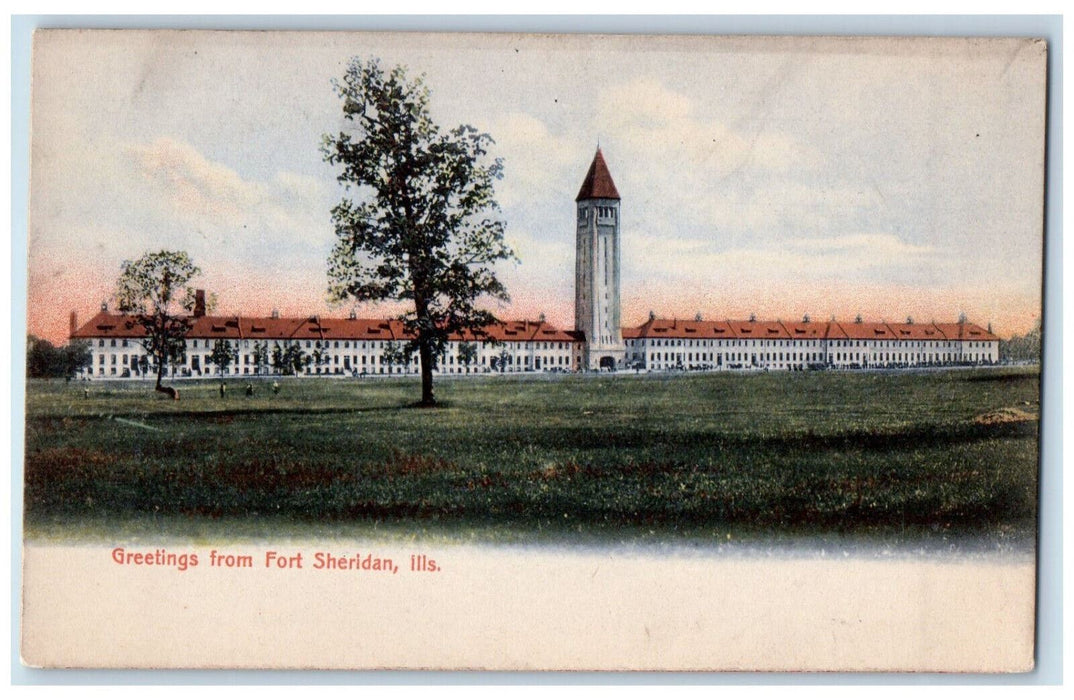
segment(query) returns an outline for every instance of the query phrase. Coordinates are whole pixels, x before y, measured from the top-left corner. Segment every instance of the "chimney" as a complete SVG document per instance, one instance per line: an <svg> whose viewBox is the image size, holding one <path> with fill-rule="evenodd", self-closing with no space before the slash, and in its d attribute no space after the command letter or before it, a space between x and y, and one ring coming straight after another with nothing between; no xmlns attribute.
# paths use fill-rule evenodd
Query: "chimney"
<svg viewBox="0 0 1074 700"><path fill-rule="evenodd" d="M108 313L108 305L107 300L103 301L102 302L100 308L101 312L106 313Z"/></svg>
<svg viewBox="0 0 1074 700"><path fill-rule="evenodd" d="M193 312L193 316L196 318L204 317L206 314L206 305L205 292L202 288L195 290L195 300Z"/></svg>
<svg viewBox="0 0 1074 700"><path fill-rule="evenodd" d="M279 310L274 308L271 313L271 318L274 319L280 319Z"/></svg>
<svg viewBox="0 0 1074 700"><path fill-rule="evenodd" d="M546 323L546 318L545 313L541 312L538 317L539 323L543 324Z"/></svg>
<svg viewBox="0 0 1074 700"><path fill-rule="evenodd" d="M70 313L69 322L69 337L73 338L77 332L78 326L77 311L72 310Z"/></svg>

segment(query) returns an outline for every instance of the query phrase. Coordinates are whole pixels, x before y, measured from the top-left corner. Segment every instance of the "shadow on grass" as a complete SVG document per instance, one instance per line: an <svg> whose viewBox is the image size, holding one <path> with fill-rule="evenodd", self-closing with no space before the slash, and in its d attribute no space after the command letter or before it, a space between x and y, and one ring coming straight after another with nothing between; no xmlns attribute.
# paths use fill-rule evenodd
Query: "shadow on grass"
<svg viewBox="0 0 1074 700"><path fill-rule="evenodd" d="M625 450L659 447L681 447L737 451L742 449L779 450L849 451L892 452L956 445L985 440L1036 436L1040 426L1036 419L991 423L960 422L939 425L931 423L877 431L866 428L841 431L825 434L812 431L780 435L753 435L681 428L645 428L624 424L606 427L561 425L554 427L528 427L525 431L505 437L502 431L488 431L487 440L497 443L506 442L535 449ZM75 420L85 422L138 419L159 426L174 420L186 420L195 423L213 423L237 418L372 415L414 411L415 415L453 409L452 402L446 401L430 406L415 402L376 406L299 408L247 408L175 412L148 415L137 412L118 412L73 418L62 416L41 416L29 420L28 424L50 425L55 422ZM470 438L479 444L482 436L476 435Z"/></svg>
<svg viewBox="0 0 1074 700"><path fill-rule="evenodd" d="M314 416L389 413L410 408L415 404L405 403L391 405L348 407L311 407L307 408L269 407L229 408L213 409L181 410L147 414L143 411L115 411L74 417L75 419L96 420L108 420L116 418L124 418L164 422L178 419L194 421L217 421L221 418L234 418L264 416ZM71 419L70 414L59 414L53 413L33 417L27 422Z"/></svg>
<svg viewBox="0 0 1074 700"><path fill-rule="evenodd" d="M1035 386L1039 381L1037 376L1028 376L1021 374L985 373L964 377L963 381L974 383L983 383L981 382L1008 384L1023 383L1027 385L1031 384Z"/></svg>
<svg viewBox="0 0 1074 700"><path fill-rule="evenodd" d="M258 406L239 408L219 408L179 410L148 414L144 411L116 411L78 416L76 418L87 420L110 420L118 418L163 421L180 419L194 422L203 421L216 421L223 417L235 418L265 416L269 417L292 416L298 418L306 416L356 415L389 413L414 409L425 411L454 408L454 401L439 401L431 405L423 404L419 401L372 406L300 407L268 407ZM72 419L69 413L44 413L28 419L32 421L42 421Z"/></svg>
<svg viewBox="0 0 1074 700"><path fill-rule="evenodd" d="M914 426L889 432L878 432L867 429L850 430L826 435L808 432L798 435L754 436L673 429L599 428L567 427L531 429L526 432L524 445L547 449L572 446L584 449L633 449L666 446L704 447L720 450L737 451L745 449L776 450L845 451L856 450L874 452L907 451L969 443L985 440L1037 436L1038 421L1013 421L993 424L961 423L939 426L933 424Z"/></svg>

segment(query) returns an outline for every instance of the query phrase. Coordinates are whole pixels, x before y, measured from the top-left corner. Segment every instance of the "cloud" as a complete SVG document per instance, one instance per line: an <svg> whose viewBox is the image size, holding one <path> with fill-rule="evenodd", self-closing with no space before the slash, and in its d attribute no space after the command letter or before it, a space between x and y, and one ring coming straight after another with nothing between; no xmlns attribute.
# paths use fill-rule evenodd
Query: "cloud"
<svg viewBox="0 0 1074 700"><path fill-rule="evenodd" d="M277 171L270 180L246 179L231 167L208 158L190 144L173 138L161 137L147 144L128 145L126 150L148 191L144 204L150 208L150 218L174 219L216 245L263 247L264 236L273 234L277 242L287 246L289 241L307 240L311 230L328 230L328 213L333 190L330 181L288 171Z"/></svg>
<svg viewBox="0 0 1074 700"><path fill-rule="evenodd" d="M129 150L144 178L152 183L182 217L220 219L232 224L240 224L245 213L260 202L262 197L258 187L245 181L233 170L221 164L210 161L189 144L162 137L149 144L131 146Z"/></svg>
<svg viewBox="0 0 1074 700"><path fill-rule="evenodd" d="M793 238L774 246L721 248L718 239L683 238L673 239L642 235L634 236L624 254L624 265L630 277L640 279L680 280L696 285L712 279L733 277L737 282L758 287L774 283L782 284L789 278L812 280L854 280L867 273L875 280L883 280L887 274L897 271L905 276L907 268L920 268L923 262L929 265L923 276L933 276L947 268L947 263L934 247L909 244L892 233L865 233L823 238ZM655 265L651 262L655 257L660 261Z"/></svg>
<svg viewBox="0 0 1074 700"><path fill-rule="evenodd" d="M493 121L490 126L490 132L496 142L492 152L504 159L505 169L504 179L497 187L498 200L504 208L525 205L535 200L554 201L556 193L550 190L550 186L562 188L569 167L577 161L578 149L567 140L551 133L545 122L527 113L512 111Z"/></svg>
<svg viewBox="0 0 1074 700"><path fill-rule="evenodd" d="M932 246L924 246L908 244L892 234L856 234L836 237L805 239L790 239L786 245L807 255L822 256L841 256L847 259L880 259L888 262L897 261L905 261L911 257L935 254L936 249Z"/></svg>
<svg viewBox="0 0 1074 700"><path fill-rule="evenodd" d="M737 121L738 126L731 126L733 110L701 110L696 99L647 77L610 86L600 94L594 121L600 133L612 134L604 153L624 200L624 225L667 239L720 235L726 244L755 246L793 235L838 234L869 226L869 212L876 212L877 196L870 186L826 177L820 167L824 159L815 147L763 121Z"/></svg>
<svg viewBox="0 0 1074 700"><path fill-rule="evenodd" d="M765 127L759 123L751 130L735 129L713 116L698 113L693 99L670 89L654 79L640 79L607 88L599 97L597 123L609 132L625 135L627 147L653 165L664 164L669 175L674 176L676 170L683 170L707 180L719 180L748 169L781 174L810 167L819 159L816 152L787 134Z"/></svg>

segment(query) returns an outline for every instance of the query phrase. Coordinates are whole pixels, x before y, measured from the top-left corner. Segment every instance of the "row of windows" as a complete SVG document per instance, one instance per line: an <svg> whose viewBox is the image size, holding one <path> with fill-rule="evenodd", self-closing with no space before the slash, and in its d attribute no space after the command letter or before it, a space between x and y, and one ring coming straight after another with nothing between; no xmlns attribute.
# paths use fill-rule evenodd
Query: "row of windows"
<svg viewBox="0 0 1074 700"><path fill-rule="evenodd" d="M755 347L815 347L823 342L819 340L770 340L748 339L718 340L704 339L671 339L648 338L644 339L627 339L626 344L631 347L648 345L654 347L731 347L749 344ZM901 347L926 348L933 347L938 343L943 343L947 347L956 347L960 341L909 341L887 340L882 341L842 340L831 340L826 343L831 347L861 347L886 348ZM965 347L977 348L986 347L989 341L962 341Z"/></svg>
<svg viewBox="0 0 1074 700"><path fill-rule="evenodd" d="M343 355L343 364L348 364L352 362L356 365L375 364L382 361L381 354L363 355ZM123 366L134 365L144 354L111 354L111 364L119 364ZM902 362L903 358L910 359L914 353L882 353L874 355L887 361ZM859 353L832 352L833 358L839 361L852 357L859 361L868 358L868 354ZM442 355L439 362L453 366L458 358L459 364L466 364L453 353ZM800 359L811 360L805 353L793 352L788 352L785 357L790 361L795 361ZM211 355L200 355L194 354L192 358L194 363L212 364ZM256 364L255 354L242 354L238 360L243 364ZM537 342L537 347L542 345L549 349L557 347L564 350L567 344L552 342ZM712 353L696 353L699 361L712 361ZM331 363L336 365L340 364L340 354L330 354ZM495 354L481 353L489 355L481 362L491 362L500 355ZM106 353L98 354L98 365L106 364ZM770 354L774 359L784 360L784 352ZM661 360L661 353L655 353L649 352L650 359ZM951 352L941 353L945 360L951 360L955 353ZM654 344L657 348L663 344L668 344L669 340L657 340ZM727 347L734 347L738 345L737 341L727 340ZM561 354L561 360L556 364L566 364L566 356ZM501 352L509 358L513 354L506 349ZM925 358L928 354L917 352L918 358ZM687 359L694 360L694 353L687 353ZM632 354L636 360L641 358L636 350ZM418 363L417 354L410 360L414 364ZM716 341L717 347L723 347L723 340ZM668 353L664 353L664 361L668 359ZM630 341L629 346L636 347L634 342ZM814 359L818 359L818 353L813 353ZM938 347L931 354L937 353ZM767 359L769 354L763 353ZM518 348L514 352L518 352Z"/></svg>
<svg viewBox="0 0 1074 700"><path fill-rule="evenodd" d="M525 349L568 349L569 343L562 341L526 341L524 345ZM375 349L382 348L389 342L403 342L401 341L354 341L353 349ZM337 349L341 348L341 341L325 341L323 345L318 341L305 340L300 346L307 348L312 348L319 346L325 349L333 348ZM195 349L202 347L207 349L215 346L216 340L203 340L193 339L190 346ZM496 347L489 341L474 341L477 346L484 348ZM283 345L288 341L265 341L273 347ZM252 348L250 340L242 340L241 348ZM351 341L342 341L342 349L351 349ZM507 344L516 345L521 341L503 341ZM227 341L229 345L236 345L240 341ZM116 347L116 342L113 338L111 346ZM104 347L104 340L100 340L100 347ZM127 347L127 341L123 340L123 347Z"/></svg>
<svg viewBox="0 0 1074 700"><path fill-rule="evenodd" d="M125 354L122 355L110 354L112 366L117 364L117 358L121 358L121 364L124 366L136 364L139 360L139 358L144 356L136 354L131 355ZM101 353L98 357L98 364L103 365L106 363L106 355Z"/></svg>
<svg viewBox="0 0 1074 700"><path fill-rule="evenodd" d="M725 353L689 353L657 352L648 354L648 362L715 362L720 365L725 357ZM753 353L749 355L752 361L776 362L813 361L821 361L821 353L807 353L801 352L781 353ZM726 357L729 362L738 361L745 361L747 353L737 352L726 353Z"/></svg>
<svg viewBox="0 0 1074 700"><path fill-rule="evenodd" d="M948 348L932 347L930 352L877 352L879 345L856 352L811 353L800 351L803 347L816 347L816 341L805 341L809 344L789 345L800 350L789 352L752 353L753 362L759 356L763 362L822 362L827 354L835 362L903 362L954 361L961 355L968 360L988 360L995 354L996 348L993 342L991 352L973 353L952 351ZM495 347L491 352L480 352L472 363L465 363L456 353L448 353L440 357L440 364L449 367L477 364L493 367L499 364L569 367L570 353L540 356L520 353L522 343L504 345L498 354ZM677 361L698 362L721 362L724 354L693 352L685 353L637 352L645 347L639 339L627 341L634 350L630 354L633 361L646 359L648 363ZM383 365L387 364L382 354L341 355L336 353L326 353L322 363L346 368ZM110 365L135 368L148 361L145 355L135 354L102 353L97 356L98 366ZM655 339L652 346L701 347L724 347L724 341L699 341L672 339ZM574 344L559 342L543 341L524 345L548 349L572 349ZM195 369L212 365L209 354L195 354L190 356L191 367ZM256 365L255 355L246 353L236 359L236 365ZM758 347L758 341L726 341L727 347ZM727 353L728 361L745 361L746 353ZM987 346L988 342L973 341L965 344L968 349ZM416 367L419 363L417 356L413 356L410 363ZM904 343L899 349L910 350L915 347ZM781 344L761 347L787 347ZM270 359L263 364L272 365ZM774 344L782 341L767 341Z"/></svg>
<svg viewBox="0 0 1074 700"><path fill-rule="evenodd" d="M723 347L723 343L760 343L762 347L777 347L800 346L804 343L816 344L821 341L740 339L730 340L658 339L628 339L625 343L629 346L649 344L656 346L712 346L711 343L716 343L716 347ZM926 343L946 342L950 344L960 341L920 341L884 340L879 341L857 340L833 340L827 342L834 347L869 347L871 342L873 347L928 347ZM525 349L567 349L568 342L544 341L526 341ZM354 341L354 349L374 349L383 347L388 341ZM192 348L209 348L217 341L206 339L192 339ZM982 348L995 341L962 341L967 348ZM340 341L327 341L323 347L341 348ZM304 348L312 348L317 341L305 340ZM120 347L129 347L129 339L120 339ZM490 341L481 341L479 345L486 348L493 345ZM249 339L241 341L243 348L251 348ZM343 349L351 349L351 341L343 341ZM98 339L98 347L106 347L105 339ZM117 347L117 339L110 339L110 347ZM274 340L272 345L279 345L285 341ZM603 313L609 313L606 307Z"/></svg>
<svg viewBox="0 0 1074 700"><path fill-rule="evenodd" d="M862 353L834 352L830 354L834 361L862 361L871 358L875 361L925 361L933 357L952 362L958 353L949 352L935 353L896 353L892 352L876 353ZM752 357L758 357L763 361L820 361L826 353L784 352L753 353ZM669 361L669 359L683 359L684 353L672 353L671 352L649 352L644 355L650 361ZM685 353L686 361L713 361L713 353L690 353ZM987 357L991 353L964 353L968 359ZM632 359L641 359L642 355L638 353L632 353ZM728 353L729 357L740 359L736 353ZM717 354L716 359L720 358L723 354Z"/></svg>
<svg viewBox="0 0 1074 700"><path fill-rule="evenodd" d="M716 367L722 367L725 361L731 365L738 363L747 363L754 366L768 366L772 364L784 367L801 363L816 363L824 361L822 353L749 353L742 352L709 353L656 352L648 354L645 365L654 369L671 368L687 363L692 366L698 363L714 363ZM869 359L852 353L834 353L831 360L835 365L858 364L871 364L950 362L958 360L953 353L943 353L932 355L908 353L883 353ZM990 353L966 353L960 360L971 362L991 362L996 360Z"/></svg>
<svg viewBox="0 0 1074 700"><path fill-rule="evenodd" d="M344 356L336 354L326 355L326 361L336 365L343 364L348 365L352 362L357 365L385 363L385 360L381 354ZM104 365L108 356L112 365L120 364L124 366L136 364L143 355L113 354L99 354L98 359L98 364ZM195 354L190 356L190 362L194 365L213 365L210 354ZM440 363L452 365L458 364L465 365L462 359L454 354L445 354L440 357ZM567 364L567 355L546 356L544 360L546 364ZM254 354L243 354L236 358L236 363L252 365L256 364L256 358ZM523 361L521 355L513 355L505 349L503 354L507 357L519 357L519 362ZM412 364L417 364L419 360L417 354L411 357ZM499 355L492 354L486 360L491 361ZM531 356L526 355L525 362L529 362ZM556 343L544 343L553 347ZM265 364L271 364L270 358ZM560 342L560 346L566 345ZM186 364L185 360L180 364Z"/></svg>
<svg viewBox="0 0 1074 700"><path fill-rule="evenodd" d="M593 209L599 219L609 219L614 220L616 213L616 208L612 206L594 206ZM584 206L578 207L578 220L579 224L585 224L588 213L588 208Z"/></svg>
<svg viewBox="0 0 1074 700"><path fill-rule="evenodd" d="M407 367L418 365L416 357L409 365L391 364L379 356L362 356L359 365L355 356L355 365L351 365L351 356L343 357L342 369L337 355L333 364L337 366L334 371L311 364L304 367L303 374L310 374L356 372L379 374L400 374L405 372ZM570 366L569 358L563 355L545 356L517 356L507 355L502 358L496 357L487 358L487 371L499 368L537 369L566 368ZM139 356L133 356L128 368L125 363L118 370L115 362L116 356L112 356L112 366L106 369L101 355L102 362L97 372L97 376L117 376L121 371L123 376L137 376L150 370L149 366L142 367L133 360ZM212 363L206 358L203 366L197 359L204 356L195 356L195 361L190 368L173 367L169 370L173 376L177 373L193 376L214 375L221 371L211 369ZM478 364L467 365L460 361L456 367L454 361L440 367L439 371L451 374L469 373L478 369ZM248 375L261 373L259 368L232 366L222 370L223 375Z"/></svg>

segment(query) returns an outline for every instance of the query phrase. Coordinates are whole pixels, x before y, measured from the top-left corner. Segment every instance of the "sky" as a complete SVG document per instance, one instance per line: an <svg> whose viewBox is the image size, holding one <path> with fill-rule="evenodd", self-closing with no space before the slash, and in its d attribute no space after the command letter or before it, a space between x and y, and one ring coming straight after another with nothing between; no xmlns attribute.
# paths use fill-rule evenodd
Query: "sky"
<svg viewBox="0 0 1074 700"><path fill-rule="evenodd" d="M1026 332L1040 316L1043 212L1045 66L1044 45L1027 40L973 40L466 35L237 32L55 31L34 35L27 332L64 343L71 310L84 322L112 297L122 261L159 249L186 250L203 271L196 284L216 294L218 314L346 315L353 307L328 305L326 263L335 238L329 212L344 193L320 151L321 136L343 128L341 104L330 86L351 56L374 57L426 77L434 119L445 129L465 122L491 134L506 170L496 194L517 260L496 267L513 301L490 307L503 319L546 318L558 327L573 328L575 197L599 143L622 199L622 320L629 327L649 317L801 319L954 321L961 313L1004 336ZM353 308L360 316L392 316L399 306L362 304Z"/></svg>

